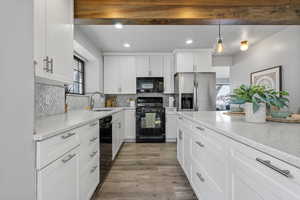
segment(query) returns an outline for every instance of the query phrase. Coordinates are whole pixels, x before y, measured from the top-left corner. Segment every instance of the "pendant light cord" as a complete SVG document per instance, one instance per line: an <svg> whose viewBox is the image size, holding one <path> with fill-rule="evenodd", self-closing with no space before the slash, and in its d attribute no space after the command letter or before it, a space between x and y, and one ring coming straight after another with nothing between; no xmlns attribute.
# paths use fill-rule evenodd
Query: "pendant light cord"
<svg viewBox="0 0 300 200"><path fill-rule="evenodd" d="M221 39L221 24L219 24L219 39Z"/></svg>

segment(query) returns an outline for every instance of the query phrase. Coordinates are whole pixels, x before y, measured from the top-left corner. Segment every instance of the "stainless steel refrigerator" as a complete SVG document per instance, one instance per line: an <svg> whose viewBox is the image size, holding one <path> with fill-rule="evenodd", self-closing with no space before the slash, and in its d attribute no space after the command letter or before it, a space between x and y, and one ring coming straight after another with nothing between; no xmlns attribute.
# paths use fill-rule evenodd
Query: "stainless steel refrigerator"
<svg viewBox="0 0 300 200"><path fill-rule="evenodd" d="M194 72L192 73L179 73L175 74L174 82L175 96L175 103L178 110L197 111L216 111L216 72Z"/></svg>

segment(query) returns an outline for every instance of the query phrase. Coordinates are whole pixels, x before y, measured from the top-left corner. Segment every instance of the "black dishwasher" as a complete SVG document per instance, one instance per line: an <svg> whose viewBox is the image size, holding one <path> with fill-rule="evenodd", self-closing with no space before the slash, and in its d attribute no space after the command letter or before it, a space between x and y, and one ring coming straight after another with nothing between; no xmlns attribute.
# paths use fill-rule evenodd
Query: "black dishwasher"
<svg viewBox="0 0 300 200"><path fill-rule="evenodd" d="M100 119L100 185L102 185L111 168L112 164L112 116L109 116L102 119Z"/></svg>

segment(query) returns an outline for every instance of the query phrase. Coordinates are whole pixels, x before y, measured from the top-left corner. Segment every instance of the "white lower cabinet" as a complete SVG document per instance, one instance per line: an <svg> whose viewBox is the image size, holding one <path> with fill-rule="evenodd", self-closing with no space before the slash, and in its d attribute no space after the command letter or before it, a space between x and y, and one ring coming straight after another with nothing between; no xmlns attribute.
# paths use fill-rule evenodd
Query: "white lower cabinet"
<svg viewBox="0 0 300 200"><path fill-rule="evenodd" d="M123 118L124 112L122 111L113 115L112 124L112 154L113 160L115 159L124 141L124 135Z"/></svg>
<svg viewBox="0 0 300 200"><path fill-rule="evenodd" d="M67 153L57 160L38 172L37 174L38 192L38 200L79 200L78 195L78 190L79 176L78 178L79 170L79 152L77 148Z"/></svg>
<svg viewBox="0 0 300 200"><path fill-rule="evenodd" d="M177 121L178 125L177 138L177 158L199 200L292 200L300 200L300 171L299 169L261 152L224 136L199 124L179 116Z"/></svg>
<svg viewBox="0 0 300 200"><path fill-rule="evenodd" d="M132 109L128 110L124 110L124 127L124 131L125 141L128 142L135 142L136 138L136 113L135 109Z"/></svg>

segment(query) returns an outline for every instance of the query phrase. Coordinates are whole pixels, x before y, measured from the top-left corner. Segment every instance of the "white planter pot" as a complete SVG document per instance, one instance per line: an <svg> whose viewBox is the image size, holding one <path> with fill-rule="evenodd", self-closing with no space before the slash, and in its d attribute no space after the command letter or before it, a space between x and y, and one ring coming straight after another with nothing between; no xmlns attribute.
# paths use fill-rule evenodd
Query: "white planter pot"
<svg viewBox="0 0 300 200"><path fill-rule="evenodd" d="M258 110L254 113L253 110L253 104L251 103L245 103L245 119L247 122L258 123L265 123L266 121L266 104L264 103L260 103L260 106Z"/></svg>

